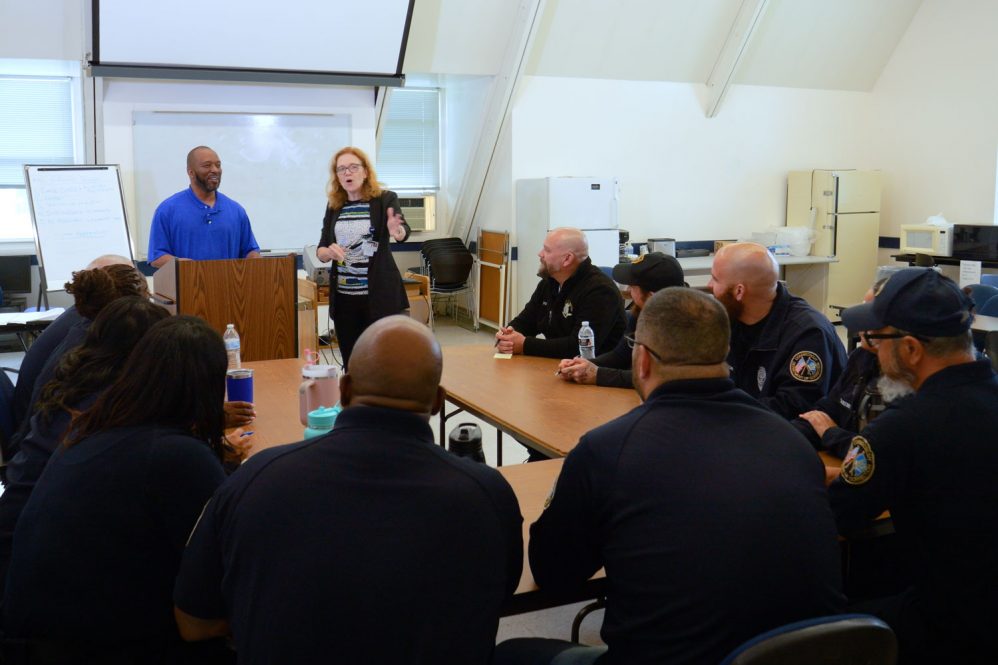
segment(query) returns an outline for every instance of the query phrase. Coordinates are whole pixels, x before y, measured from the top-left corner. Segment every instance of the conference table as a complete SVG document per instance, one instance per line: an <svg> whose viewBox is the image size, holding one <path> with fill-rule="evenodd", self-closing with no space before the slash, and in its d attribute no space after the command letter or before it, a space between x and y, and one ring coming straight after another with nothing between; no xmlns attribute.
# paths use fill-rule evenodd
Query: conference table
<svg viewBox="0 0 998 665"><path fill-rule="evenodd" d="M555 376L559 360L518 355L508 359L496 358L493 345L469 345L444 348L443 376L441 383L445 389L447 401L458 408L448 413L446 406L440 416L440 442L445 442L446 421L462 411L469 412L497 429L497 462L502 465L502 432L552 458L563 457L573 449L582 435L639 405L640 401L636 392L632 390L570 383Z"/></svg>
<svg viewBox="0 0 998 665"><path fill-rule="evenodd" d="M523 518L524 560L522 575L514 596L505 604L503 616L543 609L602 596L605 580L601 571L590 582L567 594L556 594L538 589L527 562L529 527L540 515L546 499L558 476L563 462L561 458L579 437L573 431L584 425L559 428L555 444L547 446L552 451L558 450L553 445L561 445L567 449L556 459L533 463L502 467L498 470L510 484L517 498ZM303 438L303 427L300 423L297 392L301 377L302 360L297 359L245 362L242 367L254 369L254 396L257 418L247 429L254 433L246 439L246 447L249 455L272 446L298 441ZM517 358L526 366L543 370L544 378L569 386L554 375L548 364L556 365L557 361L548 360L540 366L533 359ZM511 411L493 406L487 401L485 406L473 406L476 410L490 413L496 420L505 423L505 418L514 416ZM529 425L511 430L544 440L539 428ZM574 408L572 401L548 402L548 407L558 406ZM456 354L470 365L476 354L469 352ZM475 347L484 353L488 362L494 362L488 347ZM526 377L527 371L508 375L509 380ZM445 368L452 355L448 348L445 352ZM463 392L464 399L473 398L477 393ZM599 389L626 393L633 391L615 389ZM548 417L560 418L558 413L547 413ZM638 400L619 402L624 406ZM572 385L579 390L589 387ZM504 392L508 389L499 383Z"/></svg>
<svg viewBox="0 0 998 665"><path fill-rule="evenodd" d="M459 408L440 417L440 444L445 444L446 420L464 410L552 458L564 457L576 444L584 433L634 408L641 402L634 390L581 385L567 382L554 375L559 361L553 359L519 356L506 360L493 358L495 351L491 345L448 346L443 350L444 364L442 380L448 402ZM299 421L297 396L303 362L298 358L243 363L244 367L253 369L257 419L250 429L255 430L249 445L251 453L266 447L301 440L304 428Z"/></svg>
<svg viewBox="0 0 998 665"><path fill-rule="evenodd" d="M449 402L458 407L447 418L465 410L555 459L535 463L501 466L498 470L510 484L518 500L523 518L524 560L522 575L515 594L504 607L503 616L547 608L599 597L604 593L605 579L602 570L587 583L567 594L555 594L537 588L528 564L529 527L541 514L545 500L558 477L564 457L577 443L582 434L637 406L640 400L633 390L580 385L564 381L555 375L558 360L518 356L508 359L494 358L495 351L491 344L445 347L442 383ZM244 367L254 369L254 396L257 418L249 428L254 434L245 440L248 454L276 445L298 441L303 438L303 427L299 421L298 396L302 362L299 358L242 363ZM821 454L828 475L834 475L840 463L835 458ZM445 420L441 413L441 446L445 440Z"/></svg>
<svg viewBox="0 0 998 665"><path fill-rule="evenodd" d="M998 317L975 314L974 319L971 326L973 331L986 333L998 331Z"/></svg>

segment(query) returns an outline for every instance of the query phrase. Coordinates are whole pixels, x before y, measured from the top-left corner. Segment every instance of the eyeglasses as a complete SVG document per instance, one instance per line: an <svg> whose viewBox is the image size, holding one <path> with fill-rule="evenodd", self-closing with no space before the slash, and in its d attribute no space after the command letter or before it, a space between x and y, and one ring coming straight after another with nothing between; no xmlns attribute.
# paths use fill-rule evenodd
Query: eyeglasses
<svg viewBox="0 0 998 665"><path fill-rule="evenodd" d="M629 348L633 349L635 345L643 346L657 361L663 364L667 364L665 360L656 352L647 345L638 341L632 335L625 335L624 338Z"/></svg>
<svg viewBox="0 0 998 665"><path fill-rule="evenodd" d="M352 164L346 165L335 168L335 172L340 175L344 174L349 173L353 174L359 172L363 167L363 165L358 163L354 163Z"/></svg>
<svg viewBox="0 0 998 665"><path fill-rule="evenodd" d="M926 338L906 332L882 333L871 333L867 331L859 332L859 335L871 348L876 348L880 345L880 340L893 339L900 339L906 337L912 337L924 342L928 341Z"/></svg>

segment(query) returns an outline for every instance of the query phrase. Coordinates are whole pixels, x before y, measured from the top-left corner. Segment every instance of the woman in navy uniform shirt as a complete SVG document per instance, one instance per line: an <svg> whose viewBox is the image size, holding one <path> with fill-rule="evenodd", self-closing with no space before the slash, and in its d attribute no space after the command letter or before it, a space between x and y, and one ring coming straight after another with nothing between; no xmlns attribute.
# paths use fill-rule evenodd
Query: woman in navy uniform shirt
<svg viewBox="0 0 998 665"><path fill-rule="evenodd" d="M56 663L195 663L211 645L192 648L181 641L172 613L172 592L184 545L206 501L225 477L220 459L229 449L223 437L226 354L220 335L200 319L180 315L156 323L136 346L121 372L121 378L97 399L93 407L73 420L62 448L53 456L26 505L15 528L8 580L3 598L4 662Z"/></svg>

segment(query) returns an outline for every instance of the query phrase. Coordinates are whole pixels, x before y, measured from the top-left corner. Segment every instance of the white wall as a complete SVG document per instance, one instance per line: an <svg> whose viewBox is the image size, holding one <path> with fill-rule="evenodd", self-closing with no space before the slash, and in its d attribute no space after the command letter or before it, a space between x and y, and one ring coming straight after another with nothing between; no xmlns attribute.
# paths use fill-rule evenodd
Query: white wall
<svg viewBox="0 0 998 665"><path fill-rule="evenodd" d="M0 24L2 31L0 42L0 58L82 60L85 51L90 47L84 44L83 27L84 10L91 5L84 0L4 0L0 5Z"/></svg>
<svg viewBox="0 0 998 665"><path fill-rule="evenodd" d="M173 111L234 111L250 113L345 113L351 116L352 144L366 151L370 155L375 155L375 122L373 92L368 88L346 88L268 84L249 84L108 79L105 83L103 102L103 154L98 156L99 161L121 165L122 183L131 236L134 242L137 237L137 215L135 194L132 119L134 111L168 110ZM317 192L315 199L316 219L300 221L321 228L321 212L324 202L324 192ZM177 189L183 189L188 181L183 163L177 163ZM135 247L137 257L144 258L146 247Z"/></svg>
<svg viewBox="0 0 998 665"><path fill-rule="evenodd" d="M930 215L941 213L954 223L993 223L995 216L996 151L998 147L998 43L993 34L998 21L998 4L992 0L925 0L874 88L873 138L886 175L881 235L898 236L900 223L920 223Z"/></svg>
<svg viewBox="0 0 998 665"><path fill-rule="evenodd" d="M706 119L701 100L703 85L549 77L526 77L513 111L512 179L548 176L617 176L621 182L620 227L630 231L632 241L665 236L691 240L740 237L754 230L785 223L786 171L810 168L880 168L878 156L869 148L872 127L870 95L863 93L748 86L733 86L716 118Z"/></svg>

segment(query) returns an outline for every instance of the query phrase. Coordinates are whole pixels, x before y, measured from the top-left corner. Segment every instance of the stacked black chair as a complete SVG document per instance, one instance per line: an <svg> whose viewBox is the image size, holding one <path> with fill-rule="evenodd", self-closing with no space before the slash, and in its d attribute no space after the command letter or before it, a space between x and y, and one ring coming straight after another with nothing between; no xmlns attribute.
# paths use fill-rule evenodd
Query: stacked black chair
<svg viewBox="0 0 998 665"><path fill-rule="evenodd" d="M421 251L424 262L424 273L430 277L430 289L431 299L446 297L455 299L455 315L457 307L456 296L461 295L467 296L467 309L471 313L476 331L478 327L474 304L474 292L472 274L475 258L459 238L444 238L424 242Z"/></svg>

